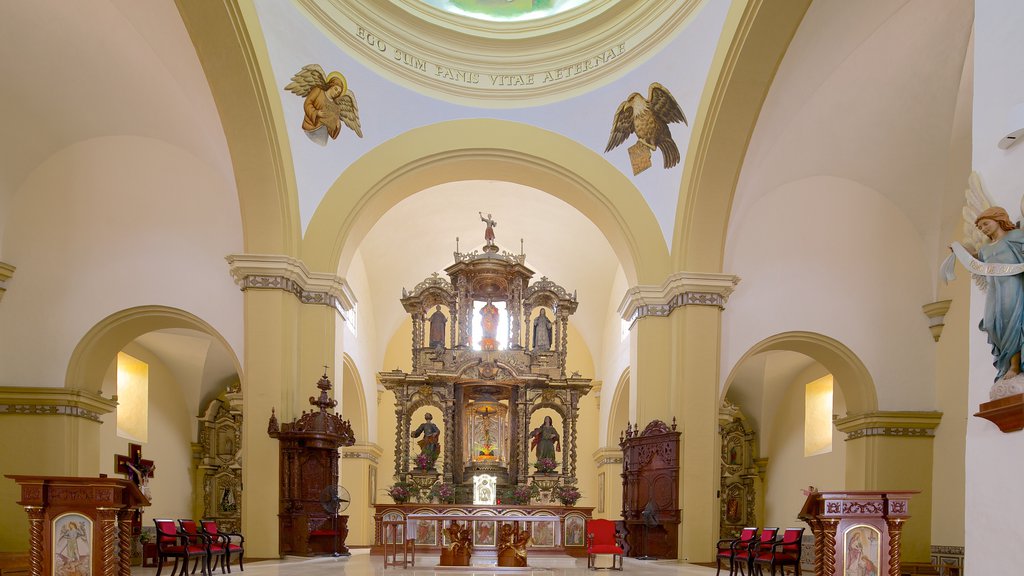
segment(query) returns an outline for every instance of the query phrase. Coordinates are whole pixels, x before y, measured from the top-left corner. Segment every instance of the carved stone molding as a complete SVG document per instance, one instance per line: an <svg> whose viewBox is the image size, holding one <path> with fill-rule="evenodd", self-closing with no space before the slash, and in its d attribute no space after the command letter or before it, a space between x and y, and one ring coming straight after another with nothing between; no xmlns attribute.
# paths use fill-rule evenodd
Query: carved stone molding
<svg viewBox="0 0 1024 576"><path fill-rule="evenodd" d="M945 317L953 300L943 300L930 303L922 306L922 310L929 320L929 328L934 339L937 343L940 338L944 324Z"/></svg>
<svg viewBox="0 0 1024 576"><path fill-rule="evenodd" d="M113 411L117 405L116 401L85 391L60 388L5 387L0 387L0 415L58 415L79 417L96 422L102 422L101 416Z"/></svg>
<svg viewBox="0 0 1024 576"><path fill-rule="evenodd" d="M342 459L364 459L375 465L378 465L383 454L383 448L375 443L356 442L354 445L342 448L341 453Z"/></svg>
<svg viewBox="0 0 1024 576"><path fill-rule="evenodd" d="M930 438L934 437L935 429L940 423L942 416L942 412L932 411L913 412L909 411L894 411L884 412L880 411L848 416L835 421L835 425L838 430L847 434L847 441L870 436L911 437L921 437Z"/></svg>
<svg viewBox="0 0 1024 576"><path fill-rule="evenodd" d="M279 255L233 254L226 257L230 267L230 273L242 290L259 289L281 290L292 293L304 304L318 304L332 307L343 317L355 308L356 299L346 281L334 274L310 272L302 261L294 257Z"/></svg>
<svg viewBox="0 0 1024 576"><path fill-rule="evenodd" d="M623 454L620 448L602 447L595 450L592 456L595 463L598 468L607 465L621 465L623 461Z"/></svg>
<svg viewBox="0 0 1024 576"><path fill-rule="evenodd" d="M1 300L6 290L5 284L13 275L16 269L13 265L4 262L0 262L0 298Z"/></svg>
<svg viewBox="0 0 1024 576"><path fill-rule="evenodd" d="M639 285L628 289L618 309L619 316L632 325L638 319L649 316L667 317L676 309L683 306L714 306L722 309L740 279L735 275L688 272L679 272L669 276L662 285Z"/></svg>

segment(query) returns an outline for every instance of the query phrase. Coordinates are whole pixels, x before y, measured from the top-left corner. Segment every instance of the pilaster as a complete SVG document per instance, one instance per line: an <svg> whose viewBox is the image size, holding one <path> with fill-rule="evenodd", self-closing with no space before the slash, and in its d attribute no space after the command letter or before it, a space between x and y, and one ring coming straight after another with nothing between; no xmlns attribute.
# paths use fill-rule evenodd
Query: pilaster
<svg viewBox="0 0 1024 576"><path fill-rule="evenodd" d="M835 421L836 429L847 434L846 490L916 490L921 492L911 499L911 520L902 529L903 559L910 562L929 562L931 553L933 443L936 428L939 424L942 416L941 412L883 411L848 416Z"/></svg>
<svg viewBox="0 0 1024 576"><path fill-rule="evenodd" d="M353 446L342 448L340 465L341 471L339 482L350 491L351 503L345 512L349 517L348 526L350 532L346 541L349 546L373 545L374 504L382 491L377 488L379 466L383 453L382 447L374 443L362 442L357 441Z"/></svg>
<svg viewBox="0 0 1024 576"><path fill-rule="evenodd" d="M621 448L605 446L597 449L592 455L598 477L596 485L598 492L595 496L595 504L594 517L618 520L621 516L623 495L622 490L622 476L623 455Z"/></svg>

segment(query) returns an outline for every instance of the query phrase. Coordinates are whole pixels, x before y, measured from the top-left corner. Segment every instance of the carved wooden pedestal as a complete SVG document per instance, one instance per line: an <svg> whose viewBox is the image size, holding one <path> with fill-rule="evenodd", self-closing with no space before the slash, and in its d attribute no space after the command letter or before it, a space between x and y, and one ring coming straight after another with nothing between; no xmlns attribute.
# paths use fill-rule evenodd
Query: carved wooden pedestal
<svg viewBox="0 0 1024 576"><path fill-rule="evenodd" d="M855 574L877 574L881 576L901 576L901 538L902 526L909 518L909 499L917 491L849 491L845 492L814 492L809 495L798 517L809 525L815 537L815 576L837 576Z"/></svg>
<svg viewBox="0 0 1024 576"><path fill-rule="evenodd" d="M29 516L30 542L30 576L130 576L132 540L131 522L137 507L149 506L149 502L132 482L121 479L6 475L21 486L22 492L19 504L24 506Z"/></svg>

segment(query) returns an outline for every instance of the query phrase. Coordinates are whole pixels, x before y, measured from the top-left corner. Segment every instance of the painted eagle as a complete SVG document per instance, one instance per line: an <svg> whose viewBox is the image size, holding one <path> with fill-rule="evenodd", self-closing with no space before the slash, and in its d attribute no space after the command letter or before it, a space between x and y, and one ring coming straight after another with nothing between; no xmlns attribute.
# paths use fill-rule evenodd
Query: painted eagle
<svg viewBox="0 0 1024 576"><path fill-rule="evenodd" d="M680 162L680 154L667 124L679 121L688 126L686 117L671 93L659 83L655 82L649 86L649 96L645 99L641 94L634 92L624 101L619 106L615 113L612 129L605 152L610 151L622 143L633 133L637 134L638 141L651 151L657 148L661 150L664 162L664 168L671 168Z"/></svg>

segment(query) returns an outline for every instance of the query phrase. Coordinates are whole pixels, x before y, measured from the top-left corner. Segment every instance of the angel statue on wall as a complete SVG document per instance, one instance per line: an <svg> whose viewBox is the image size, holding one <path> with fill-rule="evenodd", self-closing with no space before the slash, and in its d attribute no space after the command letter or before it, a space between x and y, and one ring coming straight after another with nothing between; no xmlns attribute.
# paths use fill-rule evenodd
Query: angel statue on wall
<svg viewBox="0 0 1024 576"><path fill-rule="evenodd" d="M651 153L657 148L661 150L665 169L675 167L680 162L680 153L672 137L668 124L679 121L688 126L685 115L669 90L659 83L655 82L649 86L649 94L646 99L640 94L635 92L619 105L615 113L611 133L605 151L607 153L625 141L634 132L639 140L628 149L634 177L651 166Z"/></svg>
<svg viewBox="0 0 1024 576"><path fill-rule="evenodd" d="M966 205L963 210L964 224L964 240L950 246L952 253L942 265L942 274L947 282L953 279L954 260L959 260L972 274L977 284L986 294L985 311L978 328L985 332L992 347L993 364L996 369L995 382L989 394L992 400L1024 392L1024 377L1021 373L1021 353L1024 346L1024 235L1019 222L1014 223L1004 208L992 206L977 173L972 173L969 179L969 188L966 192Z"/></svg>
<svg viewBox="0 0 1024 576"><path fill-rule="evenodd" d="M342 122L352 130L358 137L362 138L358 109L354 93L348 90L345 77L337 71L325 75L323 68L317 64L308 64L292 77L292 82L285 86L286 90L304 98L304 117L302 128L310 140L322 146L327 146L328 138L336 139L340 133Z"/></svg>

